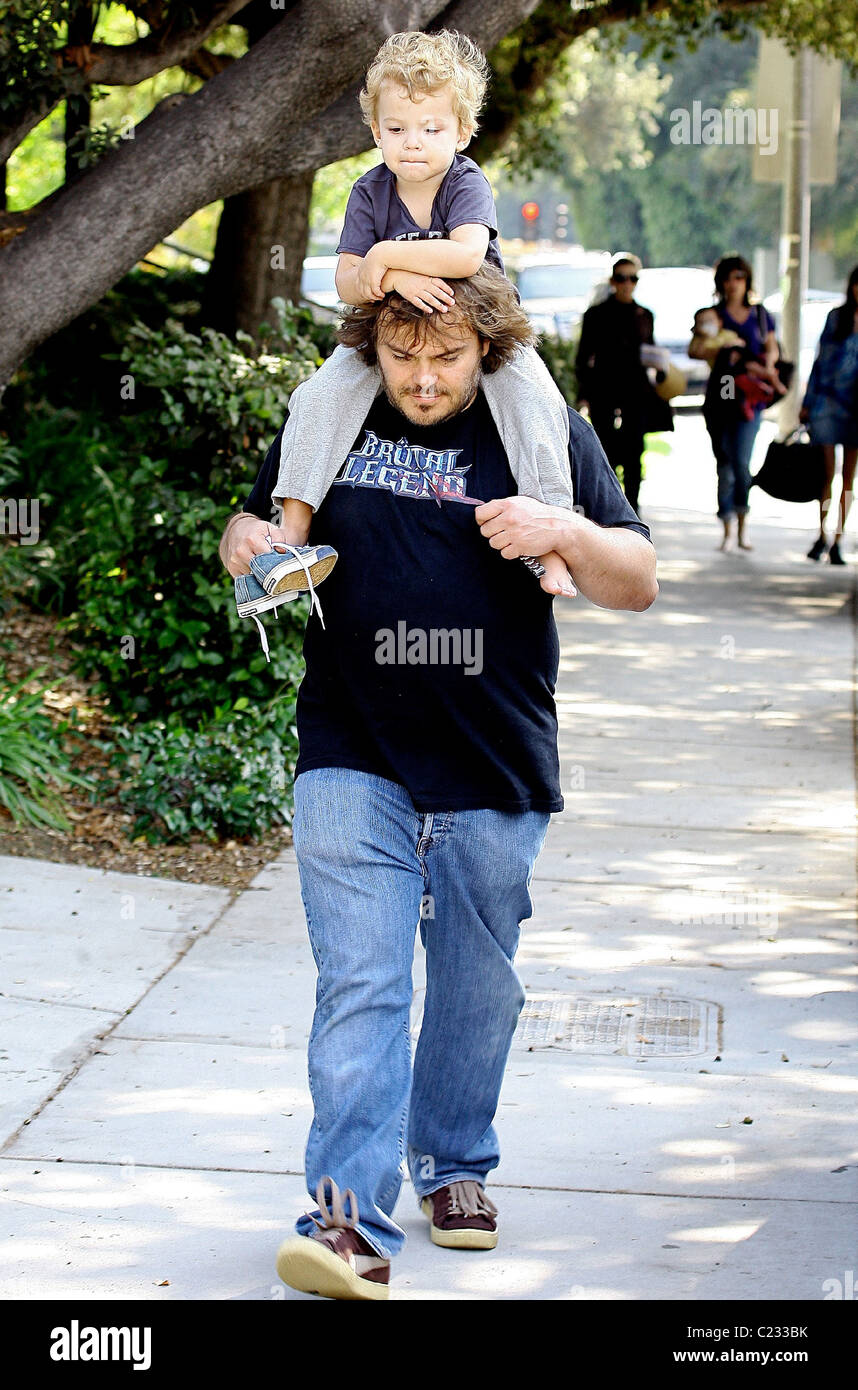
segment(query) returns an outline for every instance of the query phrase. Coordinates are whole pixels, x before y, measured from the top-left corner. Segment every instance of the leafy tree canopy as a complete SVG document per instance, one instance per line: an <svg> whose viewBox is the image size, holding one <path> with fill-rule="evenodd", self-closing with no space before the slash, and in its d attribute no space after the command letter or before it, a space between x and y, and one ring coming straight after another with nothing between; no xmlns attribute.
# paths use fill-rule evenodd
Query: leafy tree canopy
<svg viewBox="0 0 858 1390"><path fill-rule="evenodd" d="M30 209L0 214L0 386L31 348L96 300L137 261L199 208L283 178L299 178L370 147L355 99L362 72L390 27L455 27L471 34L490 55L494 76L492 101L473 152L480 162L505 150L518 127L514 157L543 163L558 155L554 129L558 101L595 112L606 94L576 86L582 64L565 69L568 91L559 94L552 79L571 44L595 33L600 43L621 48L630 31L641 35L644 54L669 54L712 34L740 38L753 26L839 57L858 69L858 6L850 0L668 0L406 0L386 0L384 7L346 0L131 0L123 5L83 0L0 0L0 59L6 80L0 95L0 167L50 112L107 91L133 90L167 72L181 75L182 92L173 91L133 128L133 139L107 122L82 134L83 174L51 191ZM67 274L68 246L75 246L74 277Z"/></svg>

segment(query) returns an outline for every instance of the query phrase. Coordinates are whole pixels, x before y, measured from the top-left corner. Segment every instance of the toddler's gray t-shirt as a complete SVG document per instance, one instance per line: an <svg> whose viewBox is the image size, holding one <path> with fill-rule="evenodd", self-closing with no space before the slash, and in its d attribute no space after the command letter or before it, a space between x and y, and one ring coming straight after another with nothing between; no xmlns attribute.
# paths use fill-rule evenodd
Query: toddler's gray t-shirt
<svg viewBox="0 0 858 1390"><path fill-rule="evenodd" d="M397 193L395 176L383 162L356 180L349 197L343 229L337 252L364 257L373 245L382 240L438 239L446 236L457 227L468 224L485 225L490 232L486 260L504 272L504 266L497 240L497 214L491 188L485 176L472 159L457 154L434 199L430 228L420 228Z"/></svg>

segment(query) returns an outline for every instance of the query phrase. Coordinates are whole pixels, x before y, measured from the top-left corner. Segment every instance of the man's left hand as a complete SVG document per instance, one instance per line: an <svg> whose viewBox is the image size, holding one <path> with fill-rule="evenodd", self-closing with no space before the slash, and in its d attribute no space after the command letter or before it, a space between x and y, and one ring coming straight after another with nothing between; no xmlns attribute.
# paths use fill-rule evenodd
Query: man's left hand
<svg viewBox="0 0 858 1390"><path fill-rule="evenodd" d="M476 508L474 514L481 533L505 559L514 559L523 556L539 556L556 549L559 534L567 532L569 525L574 523L577 514L553 507L526 496L515 496L489 501Z"/></svg>

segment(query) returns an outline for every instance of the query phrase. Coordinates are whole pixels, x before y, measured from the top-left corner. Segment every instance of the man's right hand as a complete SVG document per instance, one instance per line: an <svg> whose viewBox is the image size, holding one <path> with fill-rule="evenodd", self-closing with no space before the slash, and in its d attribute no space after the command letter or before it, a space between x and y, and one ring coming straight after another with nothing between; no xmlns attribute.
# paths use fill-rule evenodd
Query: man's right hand
<svg viewBox="0 0 858 1390"><path fill-rule="evenodd" d="M287 538L283 530L274 524L248 514L238 514L229 521L219 547L221 561L231 576L235 577L250 573L250 560L254 555L268 553L271 548L269 538L274 542L286 543Z"/></svg>

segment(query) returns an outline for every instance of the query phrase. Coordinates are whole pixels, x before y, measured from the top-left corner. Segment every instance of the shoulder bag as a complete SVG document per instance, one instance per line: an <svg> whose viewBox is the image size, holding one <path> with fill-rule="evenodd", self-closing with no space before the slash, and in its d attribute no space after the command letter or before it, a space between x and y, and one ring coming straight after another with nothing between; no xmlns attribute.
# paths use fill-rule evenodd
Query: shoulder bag
<svg viewBox="0 0 858 1390"><path fill-rule="evenodd" d="M827 476L823 446L805 441L802 437L806 432L800 427L782 441L774 441L769 445L763 465L752 479L752 484L760 487L769 495L782 500L800 503L819 500L823 493Z"/></svg>

